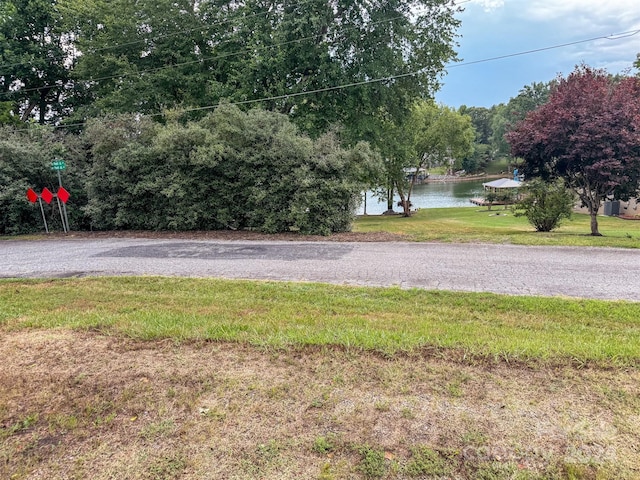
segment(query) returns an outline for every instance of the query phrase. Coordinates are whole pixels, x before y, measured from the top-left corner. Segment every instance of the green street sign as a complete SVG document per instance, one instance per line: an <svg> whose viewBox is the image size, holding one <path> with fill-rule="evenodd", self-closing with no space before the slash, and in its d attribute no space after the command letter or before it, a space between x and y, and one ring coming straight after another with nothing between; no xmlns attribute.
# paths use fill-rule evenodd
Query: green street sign
<svg viewBox="0 0 640 480"><path fill-rule="evenodd" d="M51 166L52 170L64 170L66 169L66 165L65 161L57 159L51 162Z"/></svg>

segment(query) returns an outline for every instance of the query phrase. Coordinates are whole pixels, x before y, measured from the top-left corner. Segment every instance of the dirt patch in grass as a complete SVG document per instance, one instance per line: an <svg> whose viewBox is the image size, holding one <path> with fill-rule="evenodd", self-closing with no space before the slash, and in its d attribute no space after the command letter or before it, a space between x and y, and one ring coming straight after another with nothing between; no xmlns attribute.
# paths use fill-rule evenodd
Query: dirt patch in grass
<svg viewBox="0 0 640 480"><path fill-rule="evenodd" d="M206 343L142 342L90 333L46 330L3 333L0 339L0 478L259 479L436 478L640 478L640 370L588 369L512 366L507 364L477 365L446 359L401 356L385 358L365 352L334 349L267 350L240 344Z"/></svg>

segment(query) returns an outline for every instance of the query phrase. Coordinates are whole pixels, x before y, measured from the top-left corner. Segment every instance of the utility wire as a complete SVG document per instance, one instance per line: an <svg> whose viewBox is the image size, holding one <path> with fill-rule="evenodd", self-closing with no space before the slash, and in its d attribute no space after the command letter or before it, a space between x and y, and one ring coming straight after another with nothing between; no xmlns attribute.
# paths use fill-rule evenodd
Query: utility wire
<svg viewBox="0 0 640 480"><path fill-rule="evenodd" d="M179 110L184 113L214 109L222 105L245 105L278 100L322 93L365 85L390 81L417 75L423 72L426 68L422 68L412 72L349 83L312 90L255 99L232 102L221 102L207 106L183 109ZM453 64L447 67L452 68L484 63L551 50L573 45L585 43L603 39L616 40L636 35L640 33L640 29L602 36L535 49L472 61ZM55 126L55 128L64 128L84 125L84 123L77 123ZM146 115L151 117L163 115L163 113Z"/></svg>
<svg viewBox="0 0 640 480"><path fill-rule="evenodd" d="M143 74L195 64L232 57L244 54L248 52L257 52L303 42L309 40L315 39L318 35L309 36L287 41L259 47L249 47L245 50L230 52L211 57L206 57L194 60L152 68L144 70L101 77L86 79L74 79L73 82L98 82L111 79L122 78L133 76L142 76ZM0 92L0 96L9 96L15 93L19 92L23 93L27 92L38 91L45 89L65 86L58 84L50 84L42 86L8 92ZM394 21L405 17L402 15L397 16L374 22L368 23L367 26L373 26ZM343 28L338 34L342 34L351 30L356 30L361 27L355 26Z"/></svg>
<svg viewBox="0 0 640 480"><path fill-rule="evenodd" d="M120 43L113 45L108 45L103 47L90 49L85 53L90 54L138 44L143 44L154 41L196 31L206 31L211 28L226 24L238 20L243 20L270 13L267 9L253 14L239 15L207 25L203 25L189 29L181 30L171 33L163 34L128 42ZM26 61L9 64L0 65L0 69L24 65L31 65L34 61ZM299 7L318 0L307 0L298 4ZM66 56L55 59L58 60L64 60Z"/></svg>
<svg viewBox="0 0 640 480"><path fill-rule="evenodd" d="M263 102L286 99L300 96L321 93L359 86L384 82L418 75L426 69L421 67L421 69L407 73L350 83L307 91L249 100L234 102L221 102L217 104L208 106L191 108L181 110L185 113L213 109L221 105L244 105ZM603 36L583 40L525 51L468 62L457 63L449 66L449 68L459 67L490 62L498 60L540 52L593 41L595 40L604 39L616 40L620 38L636 35L640 33L640 29L638 30ZM162 114L154 114L150 116L156 116ZM611 38L616 34L617 38Z"/></svg>
<svg viewBox="0 0 640 480"><path fill-rule="evenodd" d="M263 15L271 14L271 10L265 10L249 14L240 14L208 25L204 25L171 33L157 35L129 42L120 43L113 45L108 45L103 47L88 49L84 54L90 54L138 44L144 44L148 42L152 42L171 37L197 31L207 31L212 28L238 20L244 20ZM0 65L0 69L23 65L31 65L34 61L26 61L9 64ZM316 0L307 0L296 3L296 8L318 1ZM450 2L454 6L472 1L468 0L456 1L454 0ZM67 56L57 58L57 60L63 60ZM234 14L240 11L237 9Z"/></svg>
<svg viewBox="0 0 640 480"><path fill-rule="evenodd" d="M636 35L640 33L640 29L604 36L595 37L588 39L565 43L516 53L503 55L480 60L460 63L453 65L449 68L453 68L461 66L465 66L493 61L507 58L556 49L603 39L615 41L623 38L627 38Z"/></svg>

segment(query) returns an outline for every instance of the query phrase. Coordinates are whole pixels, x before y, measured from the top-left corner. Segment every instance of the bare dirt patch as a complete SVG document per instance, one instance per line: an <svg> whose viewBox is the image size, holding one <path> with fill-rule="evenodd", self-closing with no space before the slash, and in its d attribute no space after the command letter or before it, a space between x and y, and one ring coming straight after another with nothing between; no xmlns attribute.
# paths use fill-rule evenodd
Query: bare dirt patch
<svg viewBox="0 0 640 480"><path fill-rule="evenodd" d="M462 478L640 478L637 453L640 449L640 371L513 366L505 364L475 365L443 359L401 356L386 358L364 352L332 349L267 350L240 344L219 343L179 344L171 342L142 342L90 333L48 330L3 333L0 339L0 478L132 478L237 479Z"/></svg>

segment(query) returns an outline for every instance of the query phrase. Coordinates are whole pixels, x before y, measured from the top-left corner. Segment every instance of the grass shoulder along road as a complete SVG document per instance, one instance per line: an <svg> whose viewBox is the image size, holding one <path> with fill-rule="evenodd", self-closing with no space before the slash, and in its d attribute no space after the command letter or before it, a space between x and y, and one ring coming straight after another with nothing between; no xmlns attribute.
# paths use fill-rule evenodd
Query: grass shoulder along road
<svg viewBox="0 0 640 480"><path fill-rule="evenodd" d="M0 391L0 478L159 478L318 479L377 478L546 479L639 478L637 448L640 443L640 303L526 297L306 284L147 277L0 281L0 384L7 386Z"/></svg>
<svg viewBox="0 0 640 480"><path fill-rule="evenodd" d="M64 327L113 333L143 340L171 339L175 341L198 340L237 341L277 348L327 345L368 350L389 354L419 352L425 348L458 351L475 358L500 358L513 361L551 361L630 366L640 366L640 303L555 298L502 296L493 294L355 287L305 283L260 282L152 277L116 277L73 279L0 281L0 324L5 329Z"/></svg>
<svg viewBox="0 0 640 480"><path fill-rule="evenodd" d="M565 220L558 229L551 232L536 232L525 217L516 217L511 210L497 205L490 210L484 207L472 207L421 209L408 218L400 215L376 215L359 217L354 226L355 232L384 232L402 235L408 240L421 241L504 243L527 245L612 247L631 248L640 248L640 220L628 220L616 217L598 216L599 229L603 236L595 237L590 235L590 215L575 213L570 220Z"/></svg>

